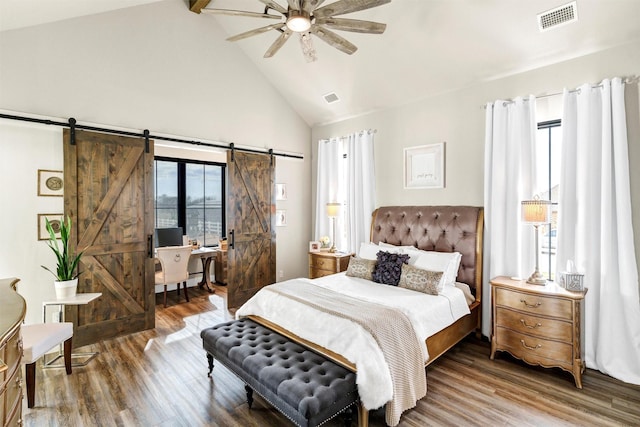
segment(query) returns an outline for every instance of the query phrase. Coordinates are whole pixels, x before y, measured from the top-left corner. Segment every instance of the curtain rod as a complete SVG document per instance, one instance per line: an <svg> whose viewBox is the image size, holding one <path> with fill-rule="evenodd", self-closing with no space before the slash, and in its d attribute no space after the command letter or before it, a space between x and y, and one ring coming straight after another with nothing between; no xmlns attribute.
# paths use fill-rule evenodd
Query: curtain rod
<svg viewBox="0 0 640 427"><path fill-rule="evenodd" d="M640 76L632 76L628 77L622 78L623 83L628 84L632 83L636 83L640 80ZM537 99L558 96L563 94L565 92L557 92L555 93L538 95L534 96ZM507 99L503 101L503 106L516 102L512 99ZM581 88L576 88L568 91L570 93L579 93ZM601 83L591 86L592 89L602 87ZM486 104L480 107L486 109ZM528 97L522 100L524 101L528 101Z"/></svg>
<svg viewBox="0 0 640 427"><path fill-rule="evenodd" d="M362 135L366 132L368 134L373 134L377 133L377 129L366 129L364 130L353 132ZM343 140L344 139L348 139L350 135L345 136L337 137L326 139L321 139L320 142L328 142L332 139L339 139Z"/></svg>
<svg viewBox="0 0 640 427"><path fill-rule="evenodd" d="M70 118L68 122L59 121L0 113L0 118L41 124L65 127L73 129L78 129L94 131L119 135L166 141L215 148L262 154L298 159L305 159L301 154L292 154L272 151L274 149L255 149L242 147L238 147L233 143L218 144L192 140L150 134L148 130L141 132L136 132L105 128L101 127L77 124L75 118Z"/></svg>

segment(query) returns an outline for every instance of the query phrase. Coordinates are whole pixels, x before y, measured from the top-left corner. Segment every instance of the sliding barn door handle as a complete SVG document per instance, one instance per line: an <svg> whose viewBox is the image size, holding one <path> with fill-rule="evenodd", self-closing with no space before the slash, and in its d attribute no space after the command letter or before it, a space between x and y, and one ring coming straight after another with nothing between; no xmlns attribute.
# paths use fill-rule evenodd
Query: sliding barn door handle
<svg viewBox="0 0 640 427"><path fill-rule="evenodd" d="M235 235L234 230L231 230L230 233L231 240L229 246L230 249L234 249L235 241Z"/></svg>
<svg viewBox="0 0 640 427"><path fill-rule="evenodd" d="M152 258L154 257L153 244L153 235L151 234L150 233L147 237L147 246L148 258Z"/></svg>

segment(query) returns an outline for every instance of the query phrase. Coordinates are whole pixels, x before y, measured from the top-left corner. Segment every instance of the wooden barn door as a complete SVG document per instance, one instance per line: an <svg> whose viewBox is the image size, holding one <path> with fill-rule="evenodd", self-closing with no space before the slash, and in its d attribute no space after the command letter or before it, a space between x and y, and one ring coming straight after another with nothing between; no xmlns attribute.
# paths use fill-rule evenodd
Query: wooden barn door
<svg viewBox="0 0 640 427"><path fill-rule="evenodd" d="M64 130L64 173L65 189L64 196L65 214L72 217L76 246L85 252L81 260L78 292L101 292L103 296L88 305L67 306L65 314L68 321L73 321L76 326L73 339L74 346L81 346L119 335L153 328L155 322L154 262L149 253L150 237L153 232L153 141L149 142L149 152L145 151L145 139L75 130L75 145L70 144L70 131Z"/></svg>
<svg viewBox="0 0 640 427"><path fill-rule="evenodd" d="M227 161L228 178L227 197L227 236L229 241L228 256L228 279L227 283L228 299L228 307L232 308L240 306L261 288L276 281L275 204L274 184L275 176L275 158L268 155L229 151Z"/></svg>

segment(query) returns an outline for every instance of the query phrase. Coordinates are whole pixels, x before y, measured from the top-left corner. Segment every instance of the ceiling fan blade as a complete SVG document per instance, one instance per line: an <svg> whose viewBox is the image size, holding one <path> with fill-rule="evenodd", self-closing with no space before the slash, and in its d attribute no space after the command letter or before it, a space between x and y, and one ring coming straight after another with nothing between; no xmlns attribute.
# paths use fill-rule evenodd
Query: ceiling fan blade
<svg viewBox="0 0 640 427"><path fill-rule="evenodd" d="M302 10L306 12L307 13L311 14L313 10L321 6L322 3L324 3L324 0L302 0Z"/></svg>
<svg viewBox="0 0 640 427"><path fill-rule="evenodd" d="M279 24L274 24L263 27L258 28L242 33L233 36L226 39L228 41L237 41L246 38L272 30L278 30L285 26L285 23L277 23Z"/></svg>
<svg viewBox="0 0 640 427"><path fill-rule="evenodd" d="M275 10L283 14L287 14L287 9L284 8L279 4L274 1L270 0L259 0L270 8Z"/></svg>
<svg viewBox="0 0 640 427"><path fill-rule="evenodd" d="M274 42L268 49L264 54L264 58L269 58L275 55L280 48L281 48L291 35L293 31L286 29Z"/></svg>
<svg viewBox="0 0 640 427"><path fill-rule="evenodd" d="M386 30L386 24L369 21L340 18L327 17L329 18L317 18L314 23L324 25L330 28L338 30L362 33L381 34Z"/></svg>
<svg viewBox="0 0 640 427"><path fill-rule="evenodd" d="M310 31L324 41L330 45L341 51L350 55L354 53L357 49L357 47L344 38L333 32L329 30L318 25L315 24L311 26Z"/></svg>
<svg viewBox="0 0 640 427"><path fill-rule="evenodd" d="M261 13L244 11L221 9L210 9L205 8L201 9L202 14L203 13L217 15L224 15L241 16L261 18L276 19L281 20L282 16L275 15L271 15L266 13Z"/></svg>
<svg viewBox="0 0 640 427"><path fill-rule="evenodd" d="M391 0L340 0L315 10L313 14L316 18L323 17L328 17L336 15L340 15L377 7L391 2Z"/></svg>

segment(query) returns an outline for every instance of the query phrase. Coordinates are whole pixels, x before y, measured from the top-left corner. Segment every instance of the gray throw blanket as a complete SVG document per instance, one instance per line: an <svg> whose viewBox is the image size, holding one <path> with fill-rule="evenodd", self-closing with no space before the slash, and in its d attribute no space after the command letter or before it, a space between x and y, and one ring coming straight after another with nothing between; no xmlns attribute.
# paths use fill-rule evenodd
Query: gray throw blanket
<svg viewBox="0 0 640 427"><path fill-rule="evenodd" d="M359 300L312 284L300 282L292 283L283 282L275 289L270 287L270 291L312 307L318 310L353 321L370 333L379 346L389 367L393 388L393 399L385 405L386 423L391 426L397 426L403 411L415 407L417 401L426 395L426 376L423 357L420 346L425 344L418 339L412 326L406 315L398 310L378 304Z"/></svg>

